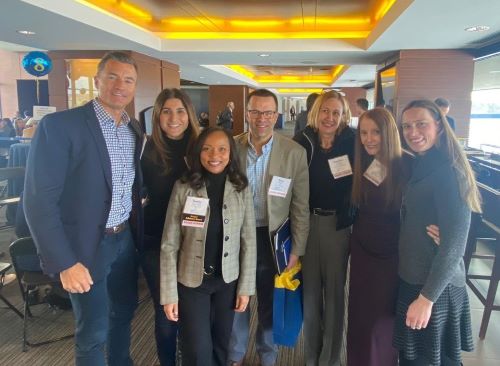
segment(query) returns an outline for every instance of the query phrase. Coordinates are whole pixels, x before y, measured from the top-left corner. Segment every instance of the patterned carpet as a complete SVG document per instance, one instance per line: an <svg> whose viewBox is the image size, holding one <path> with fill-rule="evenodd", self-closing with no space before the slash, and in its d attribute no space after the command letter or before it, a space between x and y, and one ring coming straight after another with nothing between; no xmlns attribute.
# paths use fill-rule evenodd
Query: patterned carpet
<svg viewBox="0 0 500 366"><path fill-rule="evenodd" d="M74 364L73 338L51 344L37 347L29 348L27 352L22 352L22 334L23 320L0 301L0 366L66 366ZM136 312L133 324L131 353L135 366L151 366L159 364L156 355L154 336L154 316L153 309L144 280L140 279L140 296L143 300L140 304ZM36 342L73 333L73 319L71 311L60 311L54 312L46 305L39 305L32 308L34 317L30 319L28 329L28 340ZM280 352L277 366L303 366L303 342L302 337L294 349L283 348ZM249 349L243 365L249 366L259 365L258 357L254 345L254 339L257 318L255 305L251 318L251 339ZM22 299L17 282L13 282L2 289L2 294L19 309L22 310ZM12 229L2 229L0 233L0 251L5 253L0 261L9 262L8 245L16 238Z"/></svg>

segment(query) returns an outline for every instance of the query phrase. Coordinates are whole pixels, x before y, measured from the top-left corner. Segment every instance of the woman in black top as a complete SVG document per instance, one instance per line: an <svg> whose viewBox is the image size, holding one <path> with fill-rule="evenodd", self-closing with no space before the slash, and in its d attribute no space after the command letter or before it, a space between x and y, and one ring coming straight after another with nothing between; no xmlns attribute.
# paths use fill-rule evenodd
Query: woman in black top
<svg viewBox="0 0 500 366"><path fill-rule="evenodd" d="M235 312L244 312L251 296L255 293L256 271L256 233L252 194L246 177L240 168L233 139L229 132L220 128L208 128L203 131L193 148L190 171L175 184L167 212L161 250L161 301L168 319L179 322L179 333L182 352L182 365L187 366L225 366L227 362L229 341Z"/></svg>
<svg viewBox="0 0 500 366"><path fill-rule="evenodd" d="M155 311L155 332L158 357L162 366L175 365L175 360L177 325L167 319L159 300L160 285L159 278L160 245L167 208L171 193L175 182L187 169L186 160L187 152L199 134L199 126L195 111L190 99L185 93L178 89L164 89L158 96L155 102L152 119L153 128L152 135L147 141L141 161L144 183L147 193L147 197L144 209L144 238L140 253L141 265L153 299Z"/></svg>
<svg viewBox="0 0 500 366"><path fill-rule="evenodd" d="M305 255L303 259L304 301L304 332L306 365L338 365L340 361L340 351L343 331L344 313L344 289L346 278L348 255L350 226L352 222L350 203L352 180L352 169L354 146L354 133L348 126L351 116L347 100L335 90L324 93L317 98L308 116L308 125L304 130L295 136L295 140L307 149L309 168L310 192L310 230Z"/></svg>

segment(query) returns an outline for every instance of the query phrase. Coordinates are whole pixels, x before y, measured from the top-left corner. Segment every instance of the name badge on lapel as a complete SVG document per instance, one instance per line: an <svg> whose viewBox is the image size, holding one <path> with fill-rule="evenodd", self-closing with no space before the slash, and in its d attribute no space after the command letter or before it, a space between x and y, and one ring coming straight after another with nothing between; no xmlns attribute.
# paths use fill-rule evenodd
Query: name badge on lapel
<svg viewBox="0 0 500 366"><path fill-rule="evenodd" d="M182 226L187 226L192 227L203 228L206 220L207 211L209 203L209 198L196 197L188 196L185 203L182 215Z"/></svg>
<svg viewBox="0 0 500 366"><path fill-rule="evenodd" d="M268 194L272 196L282 197L286 197L287 194L291 183L291 179L277 176L273 176L269 189Z"/></svg>
<svg viewBox="0 0 500 366"><path fill-rule="evenodd" d="M374 185L378 186L385 180L387 172L385 166L376 159L375 158L367 169L364 174L364 177L374 184Z"/></svg>
<svg viewBox="0 0 500 366"><path fill-rule="evenodd" d="M347 155L342 156L330 159L328 161L331 172L335 179L338 179L343 177L348 176L353 174L350 162Z"/></svg>

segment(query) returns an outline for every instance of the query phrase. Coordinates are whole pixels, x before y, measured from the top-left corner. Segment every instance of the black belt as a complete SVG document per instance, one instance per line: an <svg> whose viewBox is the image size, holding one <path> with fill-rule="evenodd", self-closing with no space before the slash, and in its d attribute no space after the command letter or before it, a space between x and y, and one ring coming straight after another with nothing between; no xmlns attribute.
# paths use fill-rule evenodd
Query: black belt
<svg viewBox="0 0 500 366"><path fill-rule="evenodd" d="M112 235L114 235L120 233L126 229L127 225L127 221L125 221L115 226L111 227L105 229L105 234Z"/></svg>
<svg viewBox="0 0 500 366"><path fill-rule="evenodd" d="M205 276L211 276L215 274L216 273L216 269L215 266L209 265L208 268L204 268L204 272L203 272Z"/></svg>
<svg viewBox="0 0 500 366"><path fill-rule="evenodd" d="M312 208L311 212L315 215L322 216L331 216L336 214L336 210L331 210L319 208Z"/></svg>

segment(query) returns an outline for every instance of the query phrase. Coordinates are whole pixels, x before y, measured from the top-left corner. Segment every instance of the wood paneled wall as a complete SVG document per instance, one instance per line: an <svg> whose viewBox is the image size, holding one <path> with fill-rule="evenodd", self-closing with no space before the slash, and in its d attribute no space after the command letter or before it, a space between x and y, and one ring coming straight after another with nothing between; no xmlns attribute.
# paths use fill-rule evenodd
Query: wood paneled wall
<svg viewBox="0 0 500 366"><path fill-rule="evenodd" d="M341 88L341 91L345 93L345 97L349 103L350 110L353 117L359 117L359 113L357 113L357 107L356 100L360 98L366 98L366 89L359 87L344 87L346 88Z"/></svg>
<svg viewBox="0 0 500 366"><path fill-rule="evenodd" d="M398 119L403 108L411 100L424 98L433 100L438 97L443 97L451 101L450 115L456 120L456 134L460 137L467 137L469 128L471 108L471 94L473 87L474 65L473 56L464 51L454 50L407 50L400 52L400 58L396 65L396 89L394 101L394 110Z"/></svg>
<svg viewBox="0 0 500 366"><path fill-rule="evenodd" d="M209 88L209 118L211 126L215 126L216 118L217 114L224 109L229 101L233 101L235 105L235 108L233 112L233 134L236 135L242 133L245 129L244 125L245 121L245 100L248 93L248 87L241 85L211 85Z"/></svg>

